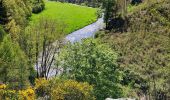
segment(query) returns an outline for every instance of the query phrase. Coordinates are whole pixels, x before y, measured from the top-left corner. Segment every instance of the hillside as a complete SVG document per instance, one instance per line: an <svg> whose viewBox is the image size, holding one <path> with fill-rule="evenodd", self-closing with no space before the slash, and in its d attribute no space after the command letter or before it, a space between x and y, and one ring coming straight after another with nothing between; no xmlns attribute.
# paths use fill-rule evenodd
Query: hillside
<svg viewBox="0 0 170 100"><path fill-rule="evenodd" d="M141 95L148 95L149 99L159 98L158 95L162 97L169 96L170 86L169 88L170 76L170 35L170 4L169 0L162 0L162 1L158 3L154 2L150 4L148 4L144 3L134 7L138 9L133 10L131 9L128 14L127 19L128 21L126 29L127 31L122 33L118 32L117 33L113 32L105 32L105 36L101 38L104 42L109 43L112 48L112 49L117 51L119 55L119 57L117 61L122 70L126 73L123 79L123 84L124 84L131 87L134 91L139 91L137 92ZM161 100L163 100L166 98L161 98ZM130 84L126 83L130 82Z"/></svg>

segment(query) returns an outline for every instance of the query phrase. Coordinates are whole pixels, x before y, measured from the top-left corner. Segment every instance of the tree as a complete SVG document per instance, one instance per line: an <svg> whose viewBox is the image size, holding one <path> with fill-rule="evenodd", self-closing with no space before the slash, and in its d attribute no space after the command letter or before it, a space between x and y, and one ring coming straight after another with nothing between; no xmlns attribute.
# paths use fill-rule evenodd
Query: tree
<svg viewBox="0 0 170 100"><path fill-rule="evenodd" d="M22 48L26 53L29 58L29 61L32 66L35 62L35 65L37 73L37 77L44 77L47 79L51 73L52 69L53 71L53 66L54 57L57 53L61 45L61 40L64 34L64 23L51 19L45 18L40 18L40 19L36 24L26 28L25 33L20 36L20 43Z"/></svg>
<svg viewBox="0 0 170 100"><path fill-rule="evenodd" d="M116 98L122 96L121 89L119 86L120 78L121 73L120 75L119 68L117 67L116 60L117 56L115 52L114 52L107 46L103 44L99 44L98 42L91 40L84 40L86 41L82 41L82 43L68 44L65 48L61 50L61 53L59 57L59 65L63 70L63 72L62 77L66 77L72 79L83 82L87 82L92 85L94 85L94 92L97 99L98 100L102 100L108 97L112 97Z"/></svg>
<svg viewBox="0 0 170 100"><path fill-rule="evenodd" d="M11 36L5 36L0 46L0 81L2 81L4 83L9 83L9 84L11 88L23 88L27 86L28 78L29 75L28 70L27 59L24 53L20 48L18 44L16 42L12 42L11 38L9 37Z"/></svg>
<svg viewBox="0 0 170 100"><path fill-rule="evenodd" d="M113 17L114 19L117 15L117 10L116 1L114 0L104 0L103 3L103 8L105 9L104 14L105 15L104 18L106 24L106 28L107 30L109 26L109 22Z"/></svg>
<svg viewBox="0 0 170 100"><path fill-rule="evenodd" d="M19 34L22 30L27 24L28 20L27 20L31 15L31 4L30 0L0 0L0 15L1 13L0 20L0 24L2 24L3 25L6 32L10 34L13 40L18 40L19 37L18 36Z"/></svg>

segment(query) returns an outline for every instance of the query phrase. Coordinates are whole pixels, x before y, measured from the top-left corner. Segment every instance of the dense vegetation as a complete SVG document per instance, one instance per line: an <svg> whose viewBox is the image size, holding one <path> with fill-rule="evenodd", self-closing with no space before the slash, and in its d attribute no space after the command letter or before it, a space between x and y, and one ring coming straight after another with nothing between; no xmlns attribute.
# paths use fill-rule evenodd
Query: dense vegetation
<svg viewBox="0 0 170 100"><path fill-rule="evenodd" d="M148 98L156 100L160 100L158 99L165 100L169 95L169 82L170 76L169 78L170 60L170 32L169 28L170 28L169 24L170 22L169 18L170 14L168 13L170 10L170 2L167 0L166 0L158 2L156 1L145 2L137 6L131 7L127 15L126 14L126 19L122 19L123 21L128 23L123 23L123 25L118 27L117 24L112 27L113 28L112 32L105 32L106 35L102 38L103 41L109 43L112 47L113 51L114 50L119 54L117 62L119 66L125 74L124 79L122 82L125 85L129 86L136 91L142 95L148 95ZM118 22L114 22L117 20L113 20L113 24ZM120 22L118 19L117 21Z"/></svg>
<svg viewBox="0 0 170 100"><path fill-rule="evenodd" d="M28 20L27 20L31 15L31 2L30 0L24 1L26 0L0 0L0 24L3 25L4 29L9 33L10 33L11 36L13 40L17 40L19 38L19 34L24 28L28 22Z"/></svg>
<svg viewBox="0 0 170 100"><path fill-rule="evenodd" d="M102 0L49 0L51 1L64 2L71 3L84 6L94 7L98 7L102 6Z"/></svg>
<svg viewBox="0 0 170 100"><path fill-rule="evenodd" d="M115 98L123 96L123 92L122 92L120 84L121 76L121 72L116 64L117 54L113 51L107 45L98 43L97 41L91 40L86 40L81 43L76 43L73 45L67 45L61 52L59 59L59 65L57 66L63 66L63 72L62 76L70 79L74 79L81 82L87 82L94 85L94 93L96 97L97 100L102 100L108 97L115 97ZM69 71L67 70L70 69Z"/></svg>
<svg viewBox="0 0 170 100"><path fill-rule="evenodd" d="M91 86L87 83L77 82L73 80L69 80L55 79L47 80L43 78L39 78L41 79L36 79L35 83L35 87L34 88L30 87L25 88L27 89L19 90L13 90L8 87L9 86L4 85L0 85L0 99L3 100L10 100L8 99L17 100L34 100L38 97L35 96L38 96L40 100L48 99L57 100L71 100L69 99L78 100L95 100L95 98L93 95L93 86Z"/></svg>

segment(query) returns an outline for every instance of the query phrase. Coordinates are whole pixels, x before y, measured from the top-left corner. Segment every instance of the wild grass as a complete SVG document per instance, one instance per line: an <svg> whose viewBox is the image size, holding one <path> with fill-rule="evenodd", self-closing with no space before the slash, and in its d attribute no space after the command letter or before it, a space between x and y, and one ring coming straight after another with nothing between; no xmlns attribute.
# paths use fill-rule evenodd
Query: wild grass
<svg viewBox="0 0 170 100"><path fill-rule="evenodd" d="M127 8L129 14L133 14L134 13L142 10L147 8L152 5L157 3L158 4L162 2L164 2L164 0L158 0L160 1L154 0L147 0L142 3L138 5L133 5L129 4L128 6L128 10Z"/></svg>
<svg viewBox="0 0 170 100"><path fill-rule="evenodd" d="M65 27L64 32L66 34L68 34L83 27L96 21L97 17L97 10L96 8L92 8L83 6L73 5L75 4L64 3L48 1L49 2L46 2L45 10L42 12L38 14L33 14L33 17L32 15L30 25L37 23L41 17L51 19L56 20L56 22L60 22L61 24L65 23L64 24L62 27L64 26Z"/></svg>

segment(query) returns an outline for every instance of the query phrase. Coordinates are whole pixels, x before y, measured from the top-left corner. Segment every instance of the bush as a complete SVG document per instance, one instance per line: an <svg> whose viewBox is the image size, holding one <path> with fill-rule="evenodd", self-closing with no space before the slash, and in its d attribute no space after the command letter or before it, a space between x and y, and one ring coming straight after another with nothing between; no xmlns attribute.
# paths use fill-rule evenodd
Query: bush
<svg viewBox="0 0 170 100"><path fill-rule="evenodd" d="M33 7L32 12L36 14L39 13L45 9L45 4L43 0L37 0L39 1L35 0L33 3Z"/></svg>
<svg viewBox="0 0 170 100"><path fill-rule="evenodd" d="M45 95L49 95L50 93L50 86L48 85L50 85L48 80L47 80L44 78L39 78L41 79L36 79L35 82L35 89L37 96L44 97Z"/></svg>
<svg viewBox="0 0 170 100"><path fill-rule="evenodd" d="M91 86L87 83L78 82L73 80L67 80L61 81L57 79L55 82L55 83L52 90L51 95L52 100L93 100L95 99L93 95L92 94L93 87Z"/></svg>
<svg viewBox="0 0 170 100"><path fill-rule="evenodd" d="M78 82L73 80L65 80L57 79L47 80L44 78L40 78L42 79L36 79L35 91L36 91L38 97L44 97L42 98L46 97L53 100L93 100L96 98L92 95L93 87L91 86L87 83Z"/></svg>
<svg viewBox="0 0 170 100"><path fill-rule="evenodd" d="M0 84L0 100L35 100L35 93L33 88L29 88L22 90L17 90L19 91L15 90L8 89L8 88L9 87L4 84Z"/></svg>

